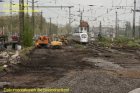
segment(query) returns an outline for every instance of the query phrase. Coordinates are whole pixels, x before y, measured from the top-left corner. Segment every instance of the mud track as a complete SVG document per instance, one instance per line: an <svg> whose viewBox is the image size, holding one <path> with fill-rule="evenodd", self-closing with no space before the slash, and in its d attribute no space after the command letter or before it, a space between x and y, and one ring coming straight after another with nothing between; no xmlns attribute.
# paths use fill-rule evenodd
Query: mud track
<svg viewBox="0 0 140 93"><path fill-rule="evenodd" d="M139 73L140 60L139 55L135 54L137 53L132 53L124 52L112 49L85 49L79 49L69 48L67 47L63 49L58 49L54 50L50 49L36 49L29 54L30 60L17 65L14 69L13 67L13 72L11 72L2 77L0 77L0 82L10 82L11 86L9 87L20 88L51 88L70 88L70 93L127 93L132 90L136 88L140 87L140 71ZM85 58L102 59L119 65L125 69L123 70L106 70L100 67L98 67L94 64L89 63L85 61L82 60Z"/></svg>
<svg viewBox="0 0 140 93"><path fill-rule="evenodd" d="M32 51L29 56L30 56L30 60L27 62L21 63L23 64L17 64L19 65L15 67L17 68L13 68L14 72L10 73L3 77L1 77L0 81L5 81L5 80L9 82L13 82L14 86L17 87L42 87L40 86L45 84L43 83L51 82L59 79L65 76L65 74L69 72L71 70L81 70L86 68L88 69L93 67L87 64L81 63L80 61L85 55L83 51L83 55L81 50L74 51L76 50L67 50L61 49L63 50L41 49L37 49L33 51ZM80 52L80 56L79 54Z"/></svg>

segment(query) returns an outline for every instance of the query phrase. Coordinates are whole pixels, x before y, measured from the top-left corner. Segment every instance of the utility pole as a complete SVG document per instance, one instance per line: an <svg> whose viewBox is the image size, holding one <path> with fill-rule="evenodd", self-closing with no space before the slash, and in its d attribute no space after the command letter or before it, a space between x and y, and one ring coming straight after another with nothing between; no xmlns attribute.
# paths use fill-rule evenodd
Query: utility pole
<svg viewBox="0 0 140 93"><path fill-rule="evenodd" d="M10 0L10 31L13 35L12 26L12 0Z"/></svg>
<svg viewBox="0 0 140 93"><path fill-rule="evenodd" d="M99 41L100 40L102 39L102 25L100 20L99 30L98 37Z"/></svg>
<svg viewBox="0 0 140 93"><path fill-rule="evenodd" d="M83 12L81 12L81 16L80 21L81 22L83 18Z"/></svg>
<svg viewBox="0 0 140 93"><path fill-rule="evenodd" d="M102 33L102 24L100 20L99 32L100 36Z"/></svg>
<svg viewBox="0 0 140 93"><path fill-rule="evenodd" d="M127 37L128 25L127 21L125 24L125 37Z"/></svg>
<svg viewBox="0 0 140 93"><path fill-rule="evenodd" d="M133 34L132 35L134 39L135 37L135 23L136 11L136 0L134 0L134 4L133 17Z"/></svg>
<svg viewBox="0 0 140 93"><path fill-rule="evenodd" d="M69 25L71 23L71 8L73 8L74 6L47 6L45 5L45 6L34 6L34 3L35 3L34 0L32 0L32 6L28 6L28 7L32 7L32 10L34 10L34 7L37 7L37 8L61 8L62 9L62 8L69 8ZM32 15L34 15L33 13ZM34 3L33 3L34 2Z"/></svg>
<svg viewBox="0 0 140 93"><path fill-rule="evenodd" d="M73 7L69 6L68 9L69 7L69 24L68 35L70 33L71 27L71 8Z"/></svg>
<svg viewBox="0 0 140 93"><path fill-rule="evenodd" d="M72 7L71 6L67 8L69 8L69 26L71 23L71 9Z"/></svg>
<svg viewBox="0 0 140 93"><path fill-rule="evenodd" d="M50 19L50 24L49 35L52 35L51 28L51 17Z"/></svg>
<svg viewBox="0 0 140 93"><path fill-rule="evenodd" d="M41 10L41 21L40 28L41 34L43 31L43 14L42 16L43 12Z"/></svg>
<svg viewBox="0 0 140 93"><path fill-rule="evenodd" d="M117 28L118 26L117 31L117 36L119 36L120 26L118 23Z"/></svg>
<svg viewBox="0 0 140 93"><path fill-rule="evenodd" d="M22 46L23 42L23 38L24 26L24 0L19 0L19 15L20 29L20 38L19 42Z"/></svg>
<svg viewBox="0 0 140 93"><path fill-rule="evenodd" d="M35 33L34 28L34 0L32 0L32 25L33 37Z"/></svg>
<svg viewBox="0 0 140 93"><path fill-rule="evenodd" d="M116 34L116 38L118 35L118 13L116 11L116 21L115 26Z"/></svg>
<svg viewBox="0 0 140 93"><path fill-rule="evenodd" d="M27 17L28 15L28 0L27 1Z"/></svg>
<svg viewBox="0 0 140 93"><path fill-rule="evenodd" d="M140 37L140 16L139 18L139 39Z"/></svg>

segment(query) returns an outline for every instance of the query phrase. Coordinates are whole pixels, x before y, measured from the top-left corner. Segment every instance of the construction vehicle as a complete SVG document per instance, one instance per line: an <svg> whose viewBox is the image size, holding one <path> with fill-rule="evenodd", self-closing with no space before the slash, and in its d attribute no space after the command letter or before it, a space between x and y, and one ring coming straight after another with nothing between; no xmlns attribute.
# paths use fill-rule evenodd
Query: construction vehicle
<svg viewBox="0 0 140 93"><path fill-rule="evenodd" d="M38 48L47 48L58 49L62 48L62 44L63 46L62 42L65 42L61 39L63 38L60 38L60 37L56 35L52 35L52 36L47 37L49 36L39 36L37 40L35 40L35 47Z"/></svg>
<svg viewBox="0 0 140 93"><path fill-rule="evenodd" d="M68 45L68 41L66 36L62 35L58 37L60 38L60 40L64 45Z"/></svg>
<svg viewBox="0 0 140 93"><path fill-rule="evenodd" d="M39 36L37 40L35 42L35 46L38 48L48 48L49 46L49 37L45 36Z"/></svg>
<svg viewBox="0 0 140 93"><path fill-rule="evenodd" d="M54 48L52 49L56 48L59 49L57 48L62 48L62 43L59 37L57 36L52 36L51 45L50 43L51 48Z"/></svg>

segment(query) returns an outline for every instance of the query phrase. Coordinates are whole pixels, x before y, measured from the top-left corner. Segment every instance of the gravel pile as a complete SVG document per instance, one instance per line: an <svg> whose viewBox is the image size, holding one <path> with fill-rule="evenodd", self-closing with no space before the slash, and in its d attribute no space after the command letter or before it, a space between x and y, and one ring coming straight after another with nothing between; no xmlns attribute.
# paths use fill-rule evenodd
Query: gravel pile
<svg viewBox="0 0 140 93"><path fill-rule="evenodd" d="M69 73L69 74L57 81L52 83L53 84L49 84L45 87L50 88L68 88L70 89L70 93L127 93L132 90L136 88L140 87L140 79L132 79L120 78L114 75L109 74L109 72L93 70L86 70L82 71L77 71Z"/></svg>

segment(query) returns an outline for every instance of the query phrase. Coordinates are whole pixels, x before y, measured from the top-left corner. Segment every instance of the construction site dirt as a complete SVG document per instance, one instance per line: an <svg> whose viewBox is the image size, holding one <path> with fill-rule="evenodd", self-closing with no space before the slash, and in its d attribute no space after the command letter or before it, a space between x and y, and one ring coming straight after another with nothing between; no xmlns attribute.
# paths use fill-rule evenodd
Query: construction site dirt
<svg viewBox="0 0 140 93"><path fill-rule="evenodd" d="M27 61L14 66L11 70L11 71L4 75L0 77L0 82L8 82L11 84L10 85L6 87L14 88L69 88L69 93L127 93L132 90L140 87L140 51L138 50L129 51L122 49L98 48L91 48L86 46L81 48L77 48L69 46L67 46L61 49L35 49L28 55L30 59Z"/></svg>

